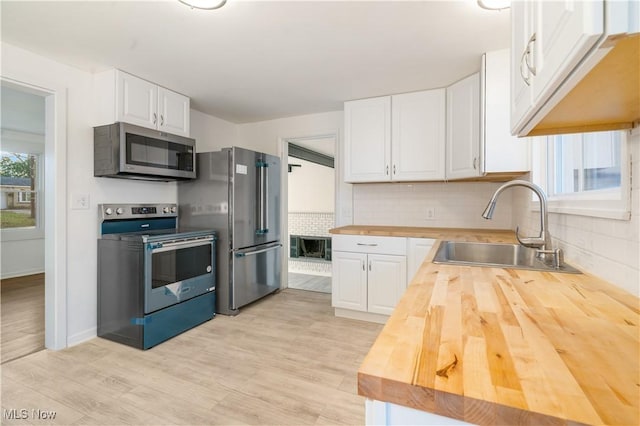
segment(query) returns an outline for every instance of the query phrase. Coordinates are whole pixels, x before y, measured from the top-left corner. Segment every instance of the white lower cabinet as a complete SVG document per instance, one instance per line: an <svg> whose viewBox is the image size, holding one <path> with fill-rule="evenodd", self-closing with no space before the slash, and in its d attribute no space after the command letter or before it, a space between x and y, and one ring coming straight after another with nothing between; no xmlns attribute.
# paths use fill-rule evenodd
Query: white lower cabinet
<svg viewBox="0 0 640 426"><path fill-rule="evenodd" d="M368 254L367 294L367 311L379 314L390 315L406 289L407 280L406 275L406 256Z"/></svg>
<svg viewBox="0 0 640 426"><path fill-rule="evenodd" d="M463 421L400 405L382 401L365 399L365 425L383 425L387 426L396 425L435 425L439 426L468 425L473 425Z"/></svg>
<svg viewBox="0 0 640 426"><path fill-rule="evenodd" d="M362 253L340 252L332 251L332 306L342 308L366 312L367 310L367 274L366 269L367 259L367 255Z"/></svg>
<svg viewBox="0 0 640 426"><path fill-rule="evenodd" d="M436 241L435 239L427 238L407 238L407 279L410 283L420 267Z"/></svg>
<svg viewBox="0 0 640 426"><path fill-rule="evenodd" d="M332 306L338 309L384 315L390 315L406 289L407 277L406 238L396 237L376 237L344 235L337 235L332 238Z"/></svg>

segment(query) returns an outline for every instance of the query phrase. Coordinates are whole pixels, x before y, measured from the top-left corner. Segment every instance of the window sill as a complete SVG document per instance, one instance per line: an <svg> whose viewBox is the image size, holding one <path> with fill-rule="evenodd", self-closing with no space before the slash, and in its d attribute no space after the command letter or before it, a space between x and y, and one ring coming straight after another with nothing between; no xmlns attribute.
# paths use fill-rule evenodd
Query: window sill
<svg viewBox="0 0 640 426"><path fill-rule="evenodd" d="M622 210L611 210L590 208L568 207L548 205L548 213L559 214L574 215L591 217L627 221L632 217L630 211ZM540 212L540 208L538 206L534 206L531 210L536 212Z"/></svg>

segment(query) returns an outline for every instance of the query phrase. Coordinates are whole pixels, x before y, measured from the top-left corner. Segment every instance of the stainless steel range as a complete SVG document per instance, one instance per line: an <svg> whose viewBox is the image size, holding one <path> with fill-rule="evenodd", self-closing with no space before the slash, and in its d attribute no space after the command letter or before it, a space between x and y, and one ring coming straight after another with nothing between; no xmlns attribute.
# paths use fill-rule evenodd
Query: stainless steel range
<svg viewBox="0 0 640 426"><path fill-rule="evenodd" d="M212 318L215 314L215 260L216 236L214 231L209 229L178 229L177 205L173 204L101 204L99 208L100 236L98 244L98 336L143 349L147 349L199 324Z"/></svg>

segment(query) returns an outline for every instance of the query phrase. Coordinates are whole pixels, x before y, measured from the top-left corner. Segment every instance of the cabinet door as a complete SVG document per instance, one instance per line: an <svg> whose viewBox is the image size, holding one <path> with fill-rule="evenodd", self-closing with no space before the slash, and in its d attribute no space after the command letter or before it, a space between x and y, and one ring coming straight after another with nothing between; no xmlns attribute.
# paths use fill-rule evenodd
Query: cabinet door
<svg viewBox="0 0 640 426"><path fill-rule="evenodd" d="M443 180L445 176L444 171L445 147L445 89L438 89L392 96L392 153L391 157L392 171L392 181L402 181Z"/></svg>
<svg viewBox="0 0 640 426"><path fill-rule="evenodd" d="M190 126L189 119L190 99L185 96L161 87L158 87L158 129L174 134L185 136L189 137Z"/></svg>
<svg viewBox="0 0 640 426"><path fill-rule="evenodd" d="M406 289L407 282L406 279L406 257L404 256L369 254L368 257L368 293L367 297L368 307L368 312L389 315L393 312L394 308Z"/></svg>
<svg viewBox="0 0 640 426"><path fill-rule="evenodd" d="M535 58L536 74L533 80L533 97L535 103L550 96L596 43L604 31L604 1L566 0L562 1L535 1L535 9Z"/></svg>
<svg viewBox="0 0 640 426"><path fill-rule="evenodd" d="M390 168L391 118L390 120L391 100L390 96L345 102L345 182L373 182L390 181Z"/></svg>
<svg viewBox="0 0 640 426"><path fill-rule="evenodd" d="M407 283L410 283L431 249L436 240L428 238L408 238L407 241L408 246L407 255Z"/></svg>
<svg viewBox="0 0 640 426"><path fill-rule="evenodd" d="M447 88L447 124L446 179L455 179L479 176L481 168L480 161L480 80L478 72L452 85Z"/></svg>
<svg viewBox="0 0 640 426"><path fill-rule="evenodd" d="M366 312L367 310L367 273L366 269L367 255L362 253L355 253L334 251L332 254L332 307L342 308Z"/></svg>
<svg viewBox="0 0 640 426"><path fill-rule="evenodd" d="M117 121L125 122L149 128L155 129L157 125L157 86L140 78L118 71L116 77L116 115Z"/></svg>
<svg viewBox="0 0 640 426"><path fill-rule="evenodd" d="M510 109L509 70L510 52L509 48L496 51L488 52L484 55L484 104L485 123L484 128L485 153L484 168L486 172L498 172L529 171L529 139L516 137L511 135L509 124Z"/></svg>
<svg viewBox="0 0 640 426"><path fill-rule="evenodd" d="M527 65L526 60L533 66L533 51L535 47L530 40L533 35L533 12L532 1L512 1L511 8L511 47L510 86L510 116L511 131L514 135L525 124L533 103L532 75ZM528 55L526 49L530 48Z"/></svg>

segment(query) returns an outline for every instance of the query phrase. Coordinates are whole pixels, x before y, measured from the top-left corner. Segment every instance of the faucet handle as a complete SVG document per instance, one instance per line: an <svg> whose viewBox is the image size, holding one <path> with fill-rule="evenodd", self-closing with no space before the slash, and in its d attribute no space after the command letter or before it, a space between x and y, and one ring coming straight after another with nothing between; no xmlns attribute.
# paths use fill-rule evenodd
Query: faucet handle
<svg viewBox="0 0 640 426"><path fill-rule="evenodd" d="M540 248L544 246L545 242L543 238L537 237L525 237L521 238L519 234L519 225L516 228L516 238L519 243L523 246L531 248Z"/></svg>

